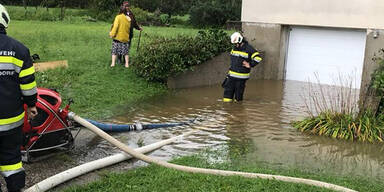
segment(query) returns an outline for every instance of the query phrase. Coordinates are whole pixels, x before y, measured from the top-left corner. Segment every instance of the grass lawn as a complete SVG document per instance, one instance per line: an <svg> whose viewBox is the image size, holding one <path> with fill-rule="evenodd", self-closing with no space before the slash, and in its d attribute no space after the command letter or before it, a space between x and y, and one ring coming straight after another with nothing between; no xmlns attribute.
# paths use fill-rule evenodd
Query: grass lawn
<svg viewBox="0 0 384 192"><path fill-rule="evenodd" d="M301 184L297 184L271 180L242 178L234 176L229 177L187 173L164 168L153 165L140 168L123 173L112 173L104 174L102 180L83 186L77 186L69 188L64 192L123 192L127 191L148 192L179 191L198 192L219 192L223 191L232 192L267 191L274 192L278 191L285 192L318 192L333 191L327 189ZM212 159L220 159L224 156L214 152L205 152L200 154L181 158L174 160L173 163L198 167L259 173L271 174L313 179L339 185L360 191L380 192L384 190L384 185L381 181L362 178L356 178L344 176L331 175L314 170L305 172L299 170L282 167L271 167L262 163L248 162L243 162L238 158L233 159L220 163L212 162Z"/></svg>
<svg viewBox="0 0 384 192"><path fill-rule="evenodd" d="M12 20L8 29L8 35L18 40L26 45L30 50L31 54L37 53L43 61L68 60L69 64L69 69L57 69L41 73L37 73L37 82L39 87L56 88L61 94L65 103L68 98L73 98L75 102L70 109L76 113L87 118L94 118L98 119L111 117L119 106L132 104L143 101L149 97L154 97L166 92L166 87L160 84L147 82L135 75L131 69L126 69L121 66L110 68L111 57L110 53L111 47L111 40L108 35L111 25L110 23L101 22L89 23L79 23L73 24L66 22L21 21L20 21ZM154 36L193 35L199 30L183 28L149 27L143 26L144 30L141 39L141 45ZM135 35L133 41L130 55L135 56L138 39L138 31L135 31Z"/></svg>

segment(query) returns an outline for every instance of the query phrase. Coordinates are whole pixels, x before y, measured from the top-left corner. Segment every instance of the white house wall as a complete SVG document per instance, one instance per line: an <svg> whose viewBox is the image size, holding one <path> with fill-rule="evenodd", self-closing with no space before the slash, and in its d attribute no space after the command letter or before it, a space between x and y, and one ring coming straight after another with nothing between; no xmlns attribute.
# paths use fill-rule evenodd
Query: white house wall
<svg viewBox="0 0 384 192"><path fill-rule="evenodd" d="M367 28L384 29L384 24L383 20L384 16L384 0L243 0L242 9L242 21L246 22L269 23L291 25L321 26L349 28Z"/></svg>

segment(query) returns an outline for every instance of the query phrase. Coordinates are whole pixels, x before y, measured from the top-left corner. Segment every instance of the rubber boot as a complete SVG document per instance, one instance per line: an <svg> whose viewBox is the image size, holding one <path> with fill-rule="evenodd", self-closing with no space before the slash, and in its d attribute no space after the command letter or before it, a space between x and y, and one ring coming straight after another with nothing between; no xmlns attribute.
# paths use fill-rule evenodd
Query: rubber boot
<svg viewBox="0 0 384 192"><path fill-rule="evenodd" d="M21 172L19 172L8 177L6 177L4 178L7 184L7 186L8 192L21 192L21 189L25 187L25 172L23 171Z"/></svg>

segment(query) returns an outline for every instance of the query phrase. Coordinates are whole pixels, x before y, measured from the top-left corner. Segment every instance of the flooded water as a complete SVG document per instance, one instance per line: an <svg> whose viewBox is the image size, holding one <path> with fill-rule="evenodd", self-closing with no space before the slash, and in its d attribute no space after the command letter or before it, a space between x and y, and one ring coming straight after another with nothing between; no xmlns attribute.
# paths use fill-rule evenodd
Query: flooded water
<svg viewBox="0 0 384 192"><path fill-rule="evenodd" d="M124 109L127 113L123 116L117 117L116 122L133 122L138 121L143 123L174 122L186 121L196 118L196 122L190 126L157 130L145 131L138 133L127 133L123 135L132 146L138 143L148 144L159 140L173 136L194 128L204 129L179 143L167 146L157 151L153 155L167 159L171 156L189 154L208 147L213 148L220 146L227 145L230 152L240 152L251 162L264 162L272 165L293 167L301 169L318 170L347 175L366 176L374 178L384 178L384 157L382 144L372 144L344 141L301 133L290 125L291 121L301 119L307 115L305 104L303 100L303 92L308 91L304 83L293 81L248 81L244 101L241 103L221 103L223 89L218 86L176 90L171 94Z"/></svg>
<svg viewBox="0 0 384 192"><path fill-rule="evenodd" d="M245 97L243 103L221 103L223 88L215 86L176 90L171 93L134 106L120 108L125 114L110 121L117 123L132 123L138 121L142 123L157 123L195 121L191 125L138 132L116 133L112 135L132 147L148 144L178 135L196 128L201 130L179 142L164 147L150 154L164 160L168 160L174 157L194 153L207 148L221 148L225 145L229 153L240 153L248 162L259 163L267 163L273 166L292 167L303 170L317 170L342 175L364 176L379 179L384 179L384 164L383 145L343 141L301 133L290 125L290 121L302 119L306 114L305 104L302 98L303 92L307 91L303 83L292 81L276 81L260 80L247 82ZM72 159L65 164L75 165L107 156L120 151L106 142L86 131L82 131L76 142L76 149L70 154ZM40 165L28 165L32 169L44 165L47 170L58 166L45 163L39 163ZM38 181L31 180L30 184ZM56 172L61 169L56 168Z"/></svg>

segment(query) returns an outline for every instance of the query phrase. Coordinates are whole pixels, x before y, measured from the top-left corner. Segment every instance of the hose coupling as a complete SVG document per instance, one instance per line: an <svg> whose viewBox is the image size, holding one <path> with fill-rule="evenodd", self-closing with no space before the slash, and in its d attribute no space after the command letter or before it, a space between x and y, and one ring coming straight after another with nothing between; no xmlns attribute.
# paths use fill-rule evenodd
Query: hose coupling
<svg viewBox="0 0 384 192"><path fill-rule="evenodd" d="M140 122L136 122L138 123L135 123L136 130L139 131L143 130L143 126Z"/></svg>
<svg viewBox="0 0 384 192"><path fill-rule="evenodd" d="M74 112L70 111L68 114L68 119L73 120L74 120L74 118L76 114Z"/></svg>

